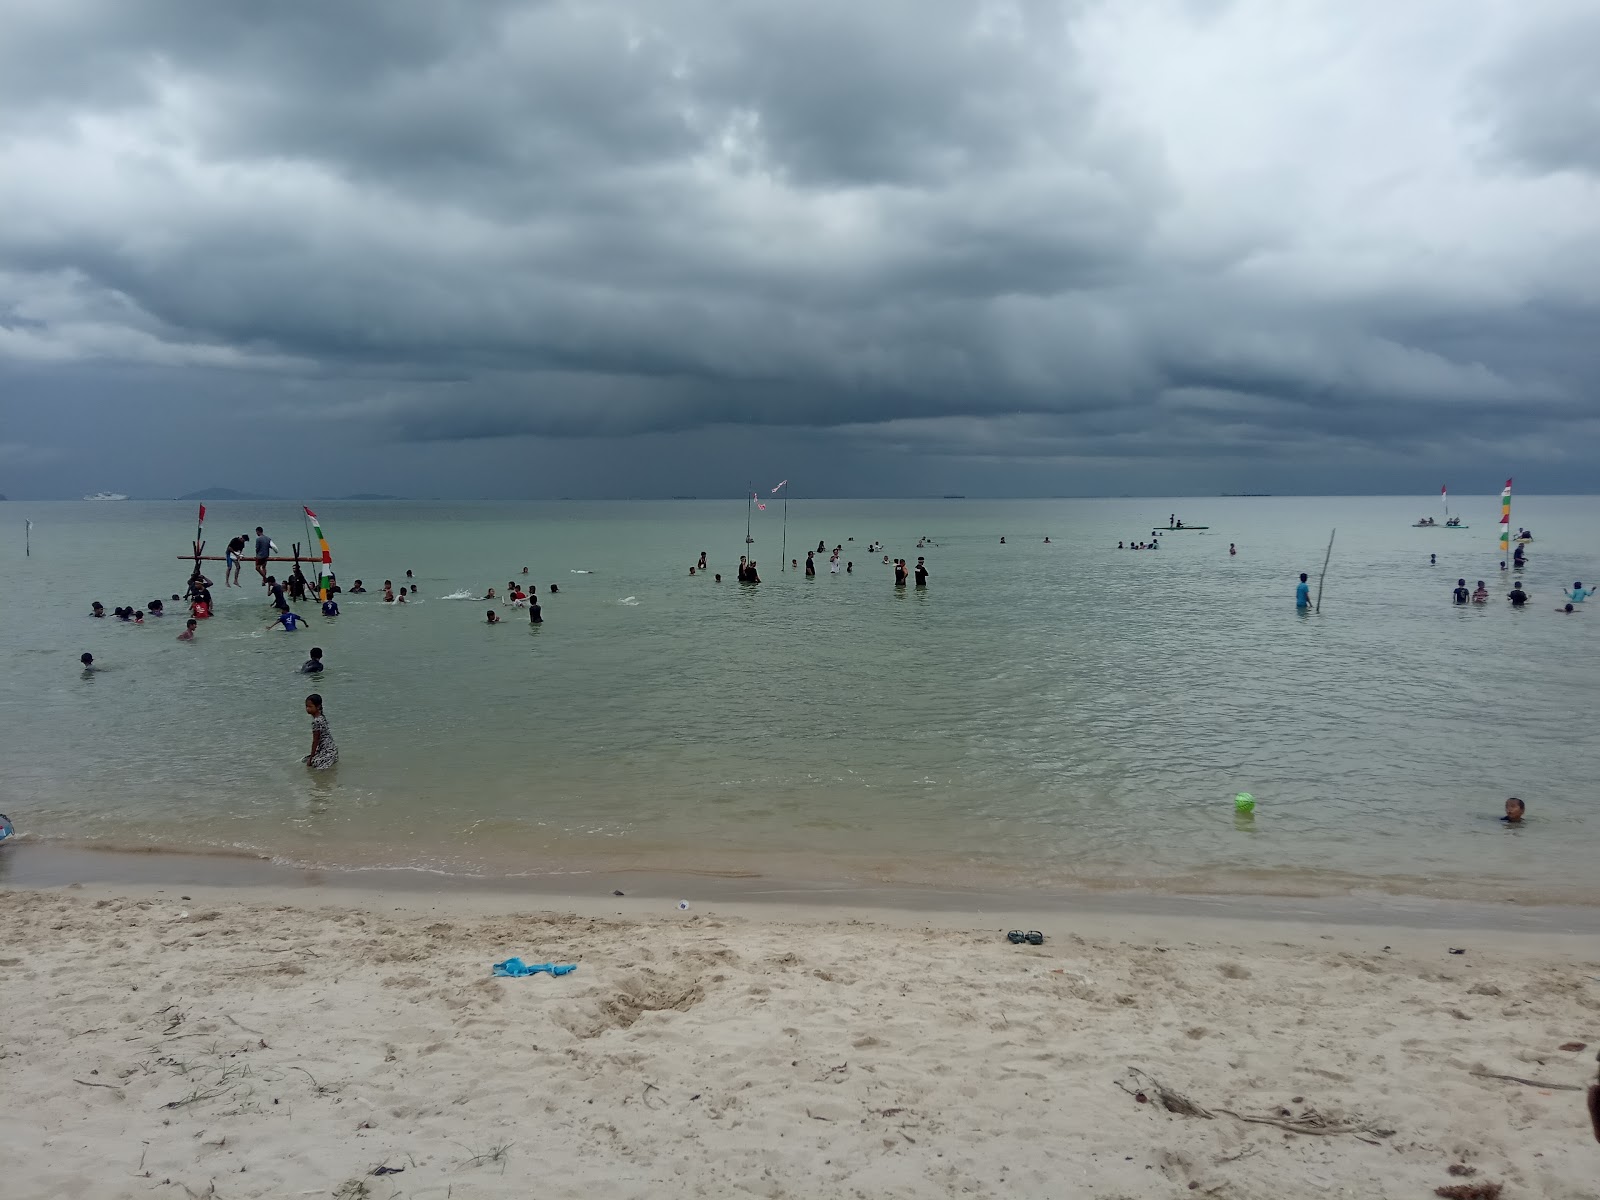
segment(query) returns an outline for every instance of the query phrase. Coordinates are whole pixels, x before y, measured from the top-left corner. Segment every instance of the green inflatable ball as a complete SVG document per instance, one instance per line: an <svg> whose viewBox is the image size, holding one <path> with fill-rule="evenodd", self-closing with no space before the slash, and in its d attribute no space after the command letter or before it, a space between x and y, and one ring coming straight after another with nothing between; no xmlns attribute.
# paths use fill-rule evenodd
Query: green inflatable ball
<svg viewBox="0 0 1600 1200"><path fill-rule="evenodd" d="M1255 806L1255 799L1250 793L1242 792L1235 795L1235 804L1236 812L1241 813L1253 813Z"/></svg>

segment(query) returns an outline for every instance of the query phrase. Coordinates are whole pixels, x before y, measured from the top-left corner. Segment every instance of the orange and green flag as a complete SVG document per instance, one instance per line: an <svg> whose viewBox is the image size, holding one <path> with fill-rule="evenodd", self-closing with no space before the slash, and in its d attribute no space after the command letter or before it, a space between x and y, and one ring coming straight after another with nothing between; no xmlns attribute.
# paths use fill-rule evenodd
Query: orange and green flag
<svg viewBox="0 0 1600 1200"><path fill-rule="evenodd" d="M326 601L330 597L335 581L333 572L330 546L320 526L319 518L309 507L305 507L304 512L309 520L320 549L320 562L318 591L320 600Z"/></svg>
<svg viewBox="0 0 1600 1200"><path fill-rule="evenodd" d="M1512 479L1508 478L1502 491L1502 515L1500 519L1500 551L1504 559L1509 559L1510 533L1510 523Z"/></svg>

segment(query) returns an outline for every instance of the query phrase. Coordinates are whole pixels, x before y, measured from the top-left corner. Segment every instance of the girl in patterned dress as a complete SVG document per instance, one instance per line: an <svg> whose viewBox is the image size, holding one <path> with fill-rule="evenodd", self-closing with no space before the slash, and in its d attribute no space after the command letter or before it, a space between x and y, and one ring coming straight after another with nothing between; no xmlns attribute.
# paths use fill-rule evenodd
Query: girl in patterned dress
<svg viewBox="0 0 1600 1200"><path fill-rule="evenodd" d="M306 712L312 717L312 752L301 761L313 769L326 770L338 763L338 748L331 735L328 721L323 712L323 702L320 694L311 694L305 701Z"/></svg>

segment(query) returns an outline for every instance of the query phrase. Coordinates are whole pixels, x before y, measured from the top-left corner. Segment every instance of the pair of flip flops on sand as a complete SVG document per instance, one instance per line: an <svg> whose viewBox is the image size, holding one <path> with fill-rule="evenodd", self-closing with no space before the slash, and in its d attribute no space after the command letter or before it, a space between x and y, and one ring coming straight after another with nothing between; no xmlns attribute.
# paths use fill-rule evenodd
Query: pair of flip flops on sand
<svg viewBox="0 0 1600 1200"><path fill-rule="evenodd" d="M1038 931L1030 931L1012 930L1007 933L1007 940L1013 944L1028 944L1036 946L1044 944L1044 935Z"/></svg>

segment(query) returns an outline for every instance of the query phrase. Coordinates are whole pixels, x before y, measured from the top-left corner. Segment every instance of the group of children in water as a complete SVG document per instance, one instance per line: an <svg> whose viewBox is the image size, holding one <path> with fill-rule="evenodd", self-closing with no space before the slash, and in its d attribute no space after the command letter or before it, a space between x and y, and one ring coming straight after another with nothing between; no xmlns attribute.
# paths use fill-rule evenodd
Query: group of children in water
<svg viewBox="0 0 1600 1200"><path fill-rule="evenodd" d="M1486 604L1489 599L1489 593L1484 580L1478 579L1476 589L1469 592L1465 578L1458 578L1458 582L1452 593L1452 600L1455 605ZM1578 611L1575 606L1582 603L1597 590L1593 588L1585 588L1581 581L1575 581L1570 591L1564 591L1568 601L1554 611L1565 614L1572 614ZM1514 584L1507 597L1512 606L1518 608L1525 607L1531 595L1523 589L1522 582L1518 580Z"/></svg>

